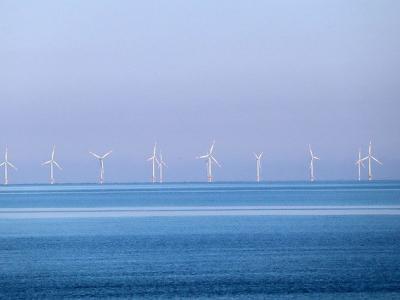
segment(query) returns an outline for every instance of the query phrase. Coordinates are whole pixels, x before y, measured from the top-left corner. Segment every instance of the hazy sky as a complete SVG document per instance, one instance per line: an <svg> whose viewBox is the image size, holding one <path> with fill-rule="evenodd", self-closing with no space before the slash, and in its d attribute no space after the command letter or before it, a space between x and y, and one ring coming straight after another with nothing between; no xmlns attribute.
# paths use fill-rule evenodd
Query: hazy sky
<svg viewBox="0 0 400 300"><path fill-rule="evenodd" d="M95 182L98 176L98 164L87 151L103 152L113 148L114 152L106 162L106 181L149 181L151 164L145 160L151 154L153 143L158 141L168 166L165 171L166 181L203 180L206 175L204 163L193 158L205 153L212 141L216 140L215 155L223 167L215 170L215 180L253 180L255 176L255 162L252 151L264 151L263 176L266 180L308 179L308 143L312 144L314 152L322 159L316 163L316 178L321 179L352 179L357 177L355 162L359 146L365 153L371 138L376 155L385 164L373 171L378 179L400 178L400 73L400 1L280 1L88 1L0 1L0 151L8 144L10 160L20 169L10 175L10 181L15 183L47 181L49 170L39 164L49 158L52 144L57 144L57 159L64 169L55 176L62 182Z"/></svg>

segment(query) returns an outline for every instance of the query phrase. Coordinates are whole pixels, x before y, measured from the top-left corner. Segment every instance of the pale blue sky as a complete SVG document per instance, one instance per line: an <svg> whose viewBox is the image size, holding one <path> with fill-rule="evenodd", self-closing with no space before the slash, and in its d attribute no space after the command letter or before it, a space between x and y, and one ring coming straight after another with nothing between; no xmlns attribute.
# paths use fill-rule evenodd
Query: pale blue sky
<svg viewBox="0 0 400 300"><path fill-rule="evenodd" d="M64 170L55 176L64 182L97 181L98 165L87 151L103 152L113 148L114 153L106 163L106 181L147 181L150 177L150 164L144 160L150 155L154 141L158 141L168 165L165 175L168 181L201 180L205 178L204 163L194 160L195 156L206 152L212 140L217 139L215 155L224 167L215 171L216 180L253 180L256 173L252 151L264 151L264 178L271 180L308 179L308 143L312 143L315 153L322 158L316 165L317 179L353 179L357 174L354 163L359 146L366 152L369 139L373 140L376 155L385 165L374 169L375 176L382 179L399 178L400 156L399 114L400 78L400 1L94 1L2 1L0 5L0 54L1 152L7 143L10 150L10 159L20 170L9 175L12 183L47 181L48 171L39 164L48 158L53 143L57 144L57 157Z"/></svg>

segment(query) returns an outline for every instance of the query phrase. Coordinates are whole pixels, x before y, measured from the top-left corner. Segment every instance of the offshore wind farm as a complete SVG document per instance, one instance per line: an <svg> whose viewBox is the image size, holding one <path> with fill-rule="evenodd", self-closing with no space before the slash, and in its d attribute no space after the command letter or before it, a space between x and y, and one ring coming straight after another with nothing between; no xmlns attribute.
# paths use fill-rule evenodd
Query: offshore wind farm
<svg viewBox="0 0 400 300"><path fill-rule="evenodd" d="M0 108L0 299L400 299L400 117L400 2L391 0L335 1L299 0L210 1L150 1L60 0L22 1L2 0L0 4Z"/></svg>
<svg viewBox="0 0 400 300"><path fill-rule="evenodd" d="M146 160L151 162L152 171L151 180L152 183L163 183L163 169L167 166L164 160L161 151L157 153L157 143L155 143L153 149L152 155ZM374 157L372 155L372 142L370 141L368 148L368 156L361 158L361 149L358 153L358 159L355 164L358 166L358 181L361 181L361 166L365 168L363 161L368 161L368 180L372 180L372 174L371 159L382 165L382 163ZM212 166L214 162L220 168L222 167L213 155L215 145L215 141L214 139L207 154L195 158L205 160L207 175L207 182L213 182L213 177ZM103 155L99 155L93 152L89 151L91 155L98 159L100 166L99 184L104 184L105 178L104 159L108 157L113 151L111 150ZM41 164L50 166L50 184L55 184L54 173L54 165L60 170L63 170L55 160L55 146L52 148L51 159ZM8 178L8 165L14 169L17 170L15 166L8 161L8 148L6 148L5 155L5 161L0 166L0 167L4 167L4 184L6 185L9 183ZM310 145L309 146L309 151L311 159L309 167L310 173L310 181L313 182L316 178L314 172L314 161L319 159L319 157L315 156ZM253 153L256 159L256 181L261 182L261 159L263 155L263 151L259 154ZM158 168L159 173L158 178L156 170ZM182 179L183 182L188 180Z"/></svg>

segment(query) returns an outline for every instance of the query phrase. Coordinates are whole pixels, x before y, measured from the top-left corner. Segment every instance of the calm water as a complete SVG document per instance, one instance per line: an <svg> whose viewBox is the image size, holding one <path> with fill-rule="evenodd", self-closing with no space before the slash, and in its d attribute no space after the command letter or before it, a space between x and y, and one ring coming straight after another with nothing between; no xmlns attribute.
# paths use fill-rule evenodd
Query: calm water
<svg viewBox="0 0 400 300"><path fill-rule="evenodd" d="M248 183L141 185L120 185L12 186L0 188L0 298L210 298L298 298L331 299L400 298L400 215L346 215L324 216L320 215L298 216L281 215L271 216L251 215L217 216L127 217L49 218L6 218L1 209L10 211L23 208L47 209L52 208L153 207L200 206L288 206L341 206L344 212L347 206L363 206L400 205L400 182L357 183L339 182L335 183L274 183L257 185Z"/></svg>

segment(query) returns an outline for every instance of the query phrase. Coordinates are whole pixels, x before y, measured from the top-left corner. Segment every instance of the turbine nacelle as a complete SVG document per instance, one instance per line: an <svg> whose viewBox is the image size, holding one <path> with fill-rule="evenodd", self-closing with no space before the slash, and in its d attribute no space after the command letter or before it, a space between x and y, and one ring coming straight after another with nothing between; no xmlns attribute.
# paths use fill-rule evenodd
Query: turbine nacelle
<svg viewBox="0 0 400 300"><path fill-rule="evenodd" d="M91 154L96 158L100 160L103 160L110 155L113 151L111 149L110 151L103 155L102 156L90 151L88 152Z"/></svg>
<svg viewBox="0 0 400 300"><path fill-rule="evenodd" d="M359 165L363 167L364 169L365 167L365 166L363 162L363 159L359 159L361 160L357 160L355 164L355 165Z"/></svg>
<svg viewBox="0 0 400 300"><path fill-rule="evenodd" d="M358 154L358 159L355 163L355 165L358 165L363 167L364 169L365 167L365 166L363 162L365 159L366 158L362 159L361 156L361 149L359 149Z"/></svg>
<svg viewBox="0 0 400 300"><path fill-rule="evenodd" d="M255 155L256 160L261 160L262 156L263 156L263 152L262 152L258 155L254 152L253 151L254 157Z"/></svg>
<svg viewBox="0 0 400 300"><path fill-rule="evenodd" d="M309 146L309 150L311 157L312 160L320 160L320 158L314 155L310 144Z"/></svg>

